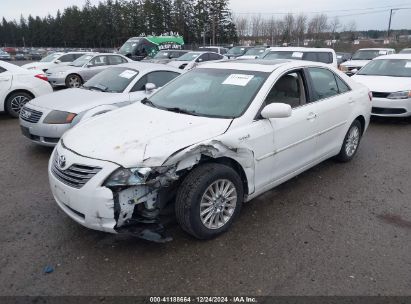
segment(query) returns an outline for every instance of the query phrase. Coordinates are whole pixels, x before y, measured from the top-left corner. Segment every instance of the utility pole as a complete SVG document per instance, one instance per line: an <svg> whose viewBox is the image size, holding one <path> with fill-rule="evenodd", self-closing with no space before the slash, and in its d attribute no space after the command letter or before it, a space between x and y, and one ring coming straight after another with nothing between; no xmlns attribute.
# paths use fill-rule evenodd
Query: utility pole
<svg viewBox="0 0 411 304"><path fill-rule="evenodd" d="M392 14L394 9L390 9L389 26L388 24L387 37L389 41L390 36L391 24L392 18Z"/></svg>
<svg viewBox="0 0 411 304"><path fill-rule="evenodd" d="M410 10L411 8L407 7L408 8L396 8L390 9L390 14L388 27L387 34L387 36L388 40L390 36L391 27L392 17L394 12L395 14L395 11L404 10Z"/></svg>

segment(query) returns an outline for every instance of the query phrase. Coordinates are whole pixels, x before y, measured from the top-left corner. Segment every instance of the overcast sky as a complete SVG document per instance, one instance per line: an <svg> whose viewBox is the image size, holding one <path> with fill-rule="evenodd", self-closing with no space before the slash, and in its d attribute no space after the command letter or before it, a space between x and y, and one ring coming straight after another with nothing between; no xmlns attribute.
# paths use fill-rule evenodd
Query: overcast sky
<svg viewBox="0 0 411 304"><path fill-rule="evenodd" d="M260 14L265 17L281 17L283 13L298 13L303 12L310 16L318 12L322 12L327 13L330 17L335 16L339 16L340 22L347 24L354 20L359 30L372 29L386 30L388 26L389 12L389 8L411 8L411 0L313 0L288 0L284 1L264 0L231 0L230 5L234 14L248 16L246 15ZM54 15L58 9L62 10L66 7L72 5L82 6L86 0L0 0L0 16L9 19L19 19L21 13L26 17L30 14L35 15L44 16L50 13ZM397 29L404 28L411 29L411 9L396 11L392 21L392 28ZM97 4L100 0L91 0L92 4Z"/></svg>

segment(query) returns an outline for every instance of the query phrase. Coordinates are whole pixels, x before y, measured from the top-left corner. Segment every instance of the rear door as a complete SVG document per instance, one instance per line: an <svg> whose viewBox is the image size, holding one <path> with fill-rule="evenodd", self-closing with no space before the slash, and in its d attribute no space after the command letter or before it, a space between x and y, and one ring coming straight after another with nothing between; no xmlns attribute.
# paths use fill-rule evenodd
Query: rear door
<svg viewBox="0 0 411 304"><path fill-rule="evenodd" d="M3 105L5 100L4 100L12 84L12 76L11 72L8 71L0 66L0 105ZM4 110L3 106L1 106L0 109L0 111Z"/></svg>
<svg viewBox="0 0 411 304"><path fill-rule="evenodd" d="M328 155L338 153L344 137L351 111L355 101L352 89L336 74L327 68L311 67L306 69L310 81L312 90L311 95L317 107L316 109L319 139L318 137L318 151L320 159Z"/></svg>

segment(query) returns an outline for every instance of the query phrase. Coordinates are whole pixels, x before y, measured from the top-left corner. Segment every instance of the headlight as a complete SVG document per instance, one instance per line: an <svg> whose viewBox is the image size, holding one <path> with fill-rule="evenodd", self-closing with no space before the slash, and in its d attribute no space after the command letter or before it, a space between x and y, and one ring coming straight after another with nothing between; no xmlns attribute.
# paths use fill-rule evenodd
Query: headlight
<svg viewBox="0 0 411 304"><path fill-rule="evenodd" d="M142 185L146 183L147 178L152 171L152 168L133 168L129 169L123 168L119 168L110 175L105 182L104 186L108 187L125 186L133 186Z"/></svg>
<svg viewBox="0 0 411 304"><path fill-rule="evenodd" d="M61 111L54 110L47 115L43 122L46 124L66 124L71 123L77 114Z"/></svg>
<svg viewBox="0 0 411 304"><path fill-rule="evenodd" d="M411 98L411 91L402 91L400 92L396 92L392 93L387 96L388 99L406 99Z"/></svg>

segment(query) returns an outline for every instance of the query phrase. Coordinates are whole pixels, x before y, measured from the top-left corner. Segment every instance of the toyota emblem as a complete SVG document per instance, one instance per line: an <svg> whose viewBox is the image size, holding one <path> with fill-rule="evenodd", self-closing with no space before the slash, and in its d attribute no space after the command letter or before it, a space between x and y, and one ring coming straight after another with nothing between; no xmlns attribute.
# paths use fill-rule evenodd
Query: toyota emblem
<svg viewBox="0 0 411 304"><path fill-rule="evenodd" d="M66 164L66 159L64 155L60 155L62 156L59 156L58 160L58 164L60 168L64 168Z"/></svg>

